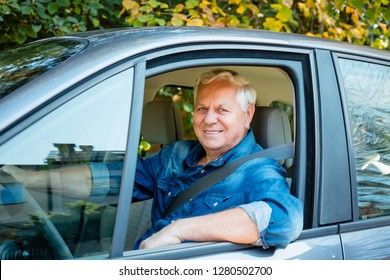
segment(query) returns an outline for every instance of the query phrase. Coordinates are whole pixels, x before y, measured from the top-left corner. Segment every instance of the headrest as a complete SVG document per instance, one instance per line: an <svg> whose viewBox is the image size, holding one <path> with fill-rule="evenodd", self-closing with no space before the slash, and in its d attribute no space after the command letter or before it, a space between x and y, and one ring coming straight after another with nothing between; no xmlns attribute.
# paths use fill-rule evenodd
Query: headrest
<svg viewBox="0 0 390 280"><path fill-rule="evenodd" d="M289 120L286 112L278 108L272 107L257 106L251 123L251 127L252 129L257 143L265 149L268 148L283 144L291 143L291 129ZM292 159L289 159L284 162L280 162L286 166L286 167L290 167L292 164Z"/></svg>
<svg viewBox="0 0 390 280"><path fill-rule="evenodd" d="M141 133L144 139L150 143L155 144L168 145L175 141L183 139L182 122L181 115L179 109L175 103L171 101L152 101L146 104L143 109L143 113Z"/></svg>

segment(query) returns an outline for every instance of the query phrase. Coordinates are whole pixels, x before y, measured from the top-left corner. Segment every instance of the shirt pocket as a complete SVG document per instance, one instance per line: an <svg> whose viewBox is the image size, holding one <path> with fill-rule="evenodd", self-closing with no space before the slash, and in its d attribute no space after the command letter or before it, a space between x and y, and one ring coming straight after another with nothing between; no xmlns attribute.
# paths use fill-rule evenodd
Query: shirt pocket
<svg viewBox="0 0 390 280"><path fill-rule="evenodd" d="M233 199L232 199L234 195L232 194L226 195L228 194L218 194L220 195L212 194L208 194L204 199L203 203L210 209L215 209L219 208L226 209L230 208L232 204L234 204Z"/></svg>
<svg viewBox="0 0 390 280"><path fill-rule="evenodd" d="M169 203L181 192L181 188L176 185L171 184L165 181L162 180L158 182L157 187L157 199L164 202L164 204L168 204Z"/></svg>

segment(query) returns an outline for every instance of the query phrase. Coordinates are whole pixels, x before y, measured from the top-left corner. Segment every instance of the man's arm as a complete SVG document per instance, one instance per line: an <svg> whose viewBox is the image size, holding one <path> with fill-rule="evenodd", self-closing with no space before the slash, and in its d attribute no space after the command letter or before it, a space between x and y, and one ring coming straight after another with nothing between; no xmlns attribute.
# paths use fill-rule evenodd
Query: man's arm
<svg viewBox="0 0 390 280"><path fill-rule="evenodd" d="M225 241L243 244L251 244L257 242L259 233L256 225L244 210L239 208L232 209L213 214L183 219L175 221L152 236L145 240L140 244L140 248L150 248L178 244L187 241L196 241L200 242L211 241Z"/></svg>
<svg viewBox="0 0 390 280"><path fill-rule="evenodd" d="M91 171L88 165L82 165L62 168L49 170L33 171L25 170L11 165L1 167L1 169L11 175L25 187L34 190L41 190L45 191L49 188L52 193L55 194L73 198L85 199L90 197L92 188L92 178Z"/></svg>

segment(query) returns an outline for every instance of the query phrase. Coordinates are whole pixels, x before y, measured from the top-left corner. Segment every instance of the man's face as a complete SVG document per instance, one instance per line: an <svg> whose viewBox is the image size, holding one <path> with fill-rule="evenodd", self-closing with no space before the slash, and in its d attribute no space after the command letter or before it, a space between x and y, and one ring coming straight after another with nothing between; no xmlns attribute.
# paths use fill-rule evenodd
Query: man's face
<svg viewBox="0 0 390 280"><path fill-rule="evenodd" d="M207 85L201 86L198 91L197 97L195 101L195 108L193 117L195 134L202 145L206 152L206 156L211 160L219 157L234 147L246 136L254 111L254 105L248 106L247 112L243 112L236 99L236 93L238 88L227 81L215 81Z"/></svg>

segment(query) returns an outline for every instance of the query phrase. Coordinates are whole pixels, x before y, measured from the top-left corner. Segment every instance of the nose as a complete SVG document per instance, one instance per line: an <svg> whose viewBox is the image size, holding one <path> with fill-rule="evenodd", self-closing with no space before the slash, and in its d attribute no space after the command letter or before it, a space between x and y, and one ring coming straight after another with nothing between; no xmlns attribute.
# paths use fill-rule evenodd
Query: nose
<svg viewBox="0 0 390 280"><path fill-rule="evenodd" d="M213 110L209 109L211 110L208 110L205 116L204 121L205 123L209 125L217 123L218 119L217 117L217 113Z"/></svg>

